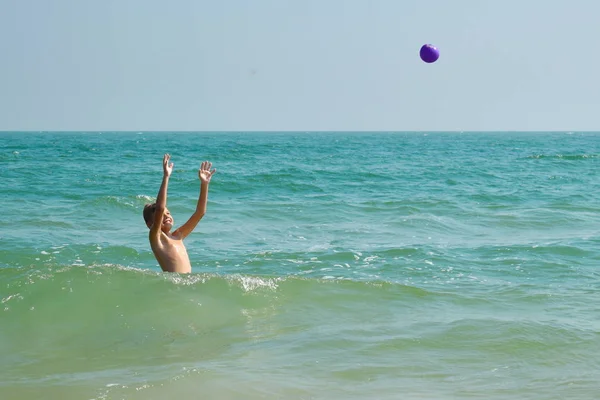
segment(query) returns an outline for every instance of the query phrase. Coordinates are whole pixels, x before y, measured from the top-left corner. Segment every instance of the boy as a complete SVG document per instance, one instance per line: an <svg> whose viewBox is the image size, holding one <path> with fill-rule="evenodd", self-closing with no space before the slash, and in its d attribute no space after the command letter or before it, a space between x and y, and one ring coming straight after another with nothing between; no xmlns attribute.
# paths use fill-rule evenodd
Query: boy
<svg viewBox="0 0 600 400"><path fill-rule="evenodd" d="M145 205L143 215L146 225L150 228L149 239L152 250L162 270L166 272L191 273L191 264L183 241L194 229L206 212L208 188L212 175L216 172L216 168L211 171L212 164L208 161L202 162L198 175L201 182L200 193L196 210L187 222L170 234L173 224L173 219L169 211L166 207L168 182L173 169L173 163L169 164L170 154L165 154L163 158L163 177L161 186L158 193L156 203Z"/></svg>

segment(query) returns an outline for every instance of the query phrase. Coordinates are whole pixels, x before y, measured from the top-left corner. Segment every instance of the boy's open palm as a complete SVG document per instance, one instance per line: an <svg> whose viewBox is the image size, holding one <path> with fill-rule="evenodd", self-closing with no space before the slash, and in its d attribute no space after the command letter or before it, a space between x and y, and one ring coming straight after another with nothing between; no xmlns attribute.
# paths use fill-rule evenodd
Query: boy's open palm
<svg viewBox="0 0 600 400"><path fill-rule="evenodd" d="M212 163L205 161L206 162L202 162L201 167L198 172L199 177L202 183L209 183L213 174L217 171L213 168L211 172Z"/></svg>
<svg viewBox="0 0 600 400"><path fill-rule="evenodd" d="M171 163L169 164L170 159L170 155L169 154L165 154L163 158L163 167L164 175L166 176L170 176L172 172L173 168L173 163Z"/></svg>

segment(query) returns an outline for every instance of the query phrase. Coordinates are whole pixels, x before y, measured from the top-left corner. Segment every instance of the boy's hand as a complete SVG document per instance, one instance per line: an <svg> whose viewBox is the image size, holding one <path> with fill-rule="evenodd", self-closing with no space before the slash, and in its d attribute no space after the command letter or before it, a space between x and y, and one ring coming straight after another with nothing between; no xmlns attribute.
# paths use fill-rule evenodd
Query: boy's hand
<svg viewBox="0 0 600 400"><path fill-rule="evenodd" d="M164 175L168 177L171 175L173 168L173 163L171 163L169 164L170 159L170 155L169 154L165 154L163 158L163 167Z"/></svg>
<svg viewBox="0 0 600 400"><path fill-rule="evenodd" d="M206 162L202 162L201 167L198 172L199 177L202 183L209 183L213 174L216 172L216 169L210 170L212 166L212 163L205 161Z"/></svg>

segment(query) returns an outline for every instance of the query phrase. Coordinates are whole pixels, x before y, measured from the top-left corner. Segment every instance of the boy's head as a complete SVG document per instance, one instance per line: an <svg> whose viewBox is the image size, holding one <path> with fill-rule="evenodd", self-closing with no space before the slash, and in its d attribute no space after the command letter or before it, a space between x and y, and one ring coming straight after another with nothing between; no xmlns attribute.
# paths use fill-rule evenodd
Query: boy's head
<svg viewBox="0 0 600 400"><path fill-rule="evenodd" d="M143 211L143 216L145 221L148 228L151 228L154 223L154 219L156 208L156 202L151 204L146 204ZM173 219L168 209L165 207L161 229L162 230L170 231L173 225Z"/></svg>

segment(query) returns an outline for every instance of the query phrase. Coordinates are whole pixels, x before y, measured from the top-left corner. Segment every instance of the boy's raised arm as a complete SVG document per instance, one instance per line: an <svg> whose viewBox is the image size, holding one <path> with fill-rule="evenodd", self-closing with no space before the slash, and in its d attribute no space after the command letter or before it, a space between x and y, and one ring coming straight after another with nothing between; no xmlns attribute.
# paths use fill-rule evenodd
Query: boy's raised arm
<svg viewBox="0 0 600 400"><path fill-rule="evenodd" d="M206 161L201 163L201 167L198 172L199 178L201 182L200 193L195 211L188 221L175 231L173 235L182 239L188 236L195 228L206 212L209 184L213 174L216 172L216 168L211 171L212 163Z"/></svg>
<svg viewBox="0 0 600 400"><path fill-rule="evenodd" d="M156 235L160 234L164 212L166 208L167 196L169 179L173 169L173 163L169 164L170 158L170 154L165 154L163 158L163 177L161 185L157 196L156 205L153 224L150 231L152 235Z"/></svg>

